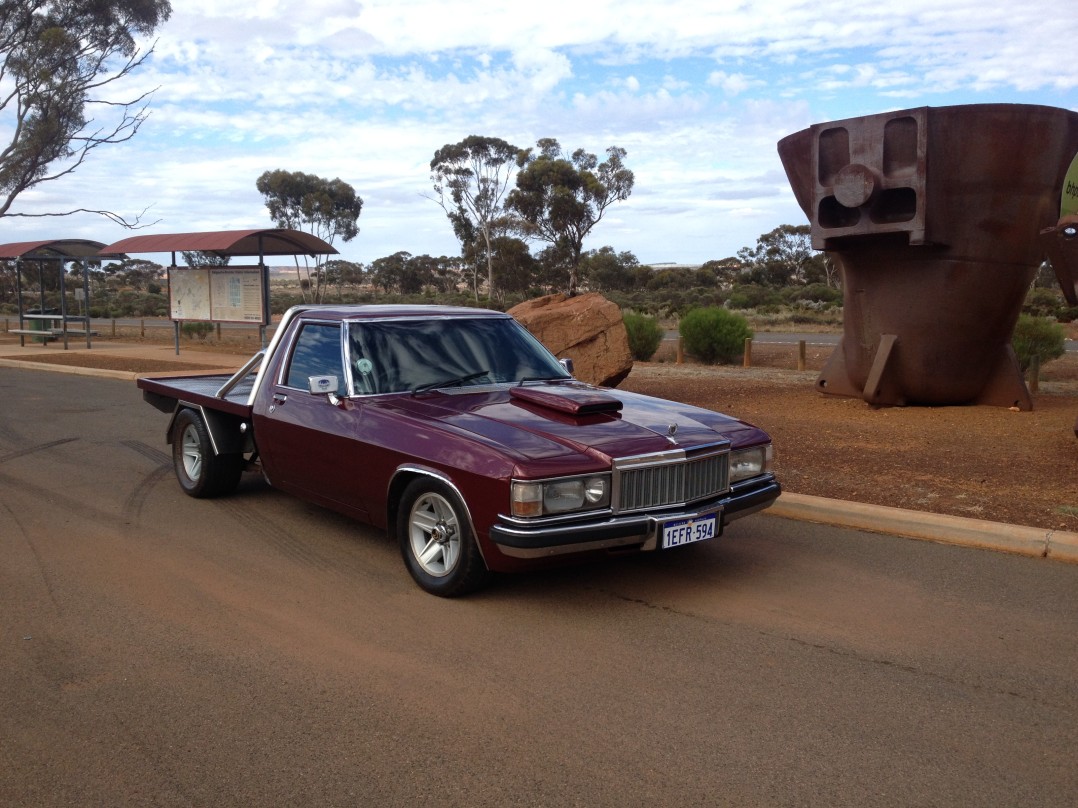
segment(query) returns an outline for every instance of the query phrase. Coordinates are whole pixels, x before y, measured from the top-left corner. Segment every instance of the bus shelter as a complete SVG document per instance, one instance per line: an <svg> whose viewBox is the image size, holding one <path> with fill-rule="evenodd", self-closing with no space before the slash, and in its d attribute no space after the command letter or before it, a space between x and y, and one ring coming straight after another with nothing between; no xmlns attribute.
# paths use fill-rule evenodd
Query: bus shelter
<svg viewBox="0 0 1078 808"><path fill-rule="evenodd" d="M102 249L105 245L96 241L76 239L61 239L8 243L0 246L0 260L14 261L18 303L19 327L9 332L19 334L21 347L25 345L27 335L37 339L44 345L51 339L62 339L65 351L69 346L69 335L85 335L87 349L91 347L91 335L89 305L89 280L88 265L90 261L109 260L121 260L127 256ZM83 313L73 317L68 311L65 265L71 262L80 263L82 273ZM32 265L37 267L39 303L35 311L27 310L22 279L24 270ZM54 265L58 276L59 308L54 310L47 306L45 277ZM73 321L81 326L73 329L67 325Z"/></svg>

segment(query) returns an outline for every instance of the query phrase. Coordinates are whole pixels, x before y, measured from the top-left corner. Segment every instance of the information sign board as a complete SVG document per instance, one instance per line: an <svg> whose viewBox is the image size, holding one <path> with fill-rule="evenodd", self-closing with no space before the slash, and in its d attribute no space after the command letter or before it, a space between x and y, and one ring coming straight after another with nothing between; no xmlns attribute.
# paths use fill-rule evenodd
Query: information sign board
<svg viewBox="0 0 1078 808"><path fill-rule="evenodd" d="M169 268L170 317L176 321L192 320L218 322L264 323L264 303L263 268L257 266L249 267L221 267Z"/></svg>

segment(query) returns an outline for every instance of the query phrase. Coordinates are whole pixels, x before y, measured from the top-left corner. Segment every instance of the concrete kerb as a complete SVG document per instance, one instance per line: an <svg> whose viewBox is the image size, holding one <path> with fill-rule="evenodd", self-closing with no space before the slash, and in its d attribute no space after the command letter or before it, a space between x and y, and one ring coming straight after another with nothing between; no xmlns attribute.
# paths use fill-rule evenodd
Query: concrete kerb
<svg viewBox="0 0 1078 808"><path fill-rule="evenodd" d="M204 373L232 372L239 368L248 357L241 355L224 355L213 353L193 351L178 355L168 346L130 344L126 343L107 343L92 349L78 348L67 350L46 350L41 358L63 356L70 357L82 354L101 356L137 357L160 362L163 368L172 363L182 362L188 365L199 365L198 369L169 370L138 372L86 367L44 361L38 362L26 357L41 349L36 347L28 349L17 345L0 345L0 366L123 380L134 380L140 377L182 376Z"/></svg>
<svg viewBox="0 0 1078 808"><path fill-rule="evenodd" d="M998 523L989 521L829 499L786 492L764 513L774 516L964 546L981 548L1035 557L1078 563L1078 533Z"/></svg>
<svg viewBox="0 0 1078 808"><path fill-rule="evenodd" d="M73 375L89 376L133 381L139 377L154 374L143 374L126 371L121 371L102 369L88 368L22 360L15 360L0 358L0 367L4 367L62 373Z"/></svg>
<svg viewBox="0 0 1078 808"><path fill-rule="evenodd" d="M764 514L773 516L950 544L1078 563L1078 533L1022 526L845 501L785 492ZM193 352L182 357L183 361L205 363L205 369L198 371L140 373L6 359L0 349L0 367L29 369L132 381L143 376L188 375L193 373L226 372L240 366L242 357L228 357L227 367L222 367L222 358ZM144 353L162 358L163 349L115 345L110 352L125 354Z"/></svg>

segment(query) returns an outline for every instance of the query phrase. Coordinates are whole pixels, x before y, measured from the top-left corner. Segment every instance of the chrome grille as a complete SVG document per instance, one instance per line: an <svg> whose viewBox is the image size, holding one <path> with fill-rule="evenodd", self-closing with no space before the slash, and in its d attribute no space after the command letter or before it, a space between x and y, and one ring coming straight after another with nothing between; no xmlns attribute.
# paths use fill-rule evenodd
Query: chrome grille
<svg viewBox="0 0 1078 808"><path fill-rule="evenodd" d="M615 460L614 467L615 484L614 489L616 500L612 504L615 512L637 511L690 503L719 495L729 489L729 445L723 444L689 455L680 450Z"/></svg>

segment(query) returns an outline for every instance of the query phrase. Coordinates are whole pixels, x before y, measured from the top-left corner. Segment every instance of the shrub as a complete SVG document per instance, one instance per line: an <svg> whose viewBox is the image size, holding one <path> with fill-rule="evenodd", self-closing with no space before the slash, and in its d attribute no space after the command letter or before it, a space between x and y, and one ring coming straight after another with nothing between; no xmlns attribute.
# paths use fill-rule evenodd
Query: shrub
<svg viewBox="0 0 1078 808"><path fill-rule="evenodd" d="M663 338L663 330L655 318L633 312L625 312L622 317L627 331L629 347L634 360L641 361L648 361L656 352Z"/></svg>
<svg viewBox="0 0 1078 808"><path fill-rule="evenodd" d="M787 303L798 304L820 310L830 306L837 306L843 303L843 294L842 290L830 287L822 283L815 283L800 287L789 287L782 293Z"/></svg>
<svg viewBox="0 0 1078 808"><path fill-rule="evenodd" d="M782 304L782 298L777 290L756 284L739 284L731 290L725 305L731 309L740 310L755 309L765 306L774 306Z"/></svg>
<svg viewBox="0 0 1078 808"><path fill-rule="evenodd" d="M186 337L190 339L197 337L200 340L205 340L208 334L212 333L215 328L213 322L188 321L181 324L181 333Z"/></svg>
<svg viewBox="0 0 1078 808"><path fill-rule="evenodd" d="M1065 354L1065 332L1060 324L1046 318L1022 314L1017 323L1011 340L1023 372L1028 369L1034 356L1039 357L1041 365Z"/></svg>
<svg viewBox="0 0 1078 808"><path fill-rule="evenodd" d="M842 326L842 309L831 309L822 311L810 310L795 311L791 313L788 319L789 323L795 325L830 326Z"/></svg>
<svg viewBox="0 0 1078 808"><path fill-rule="evenodd" d="M1022 309L1025 314L1040 317L1053 316L1066 305L1058 289L1034 288L1027 293Z"/></svg>
<svg viewBox="0 0 1078 808"><path fill-rule="evenodd" d="M743 352L744 341L754 335L745 318L726 309L714 308L693 309L680 321L680 331L685 351L691 356L707 364L726 363L735 361Z"/></svg>

